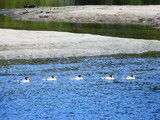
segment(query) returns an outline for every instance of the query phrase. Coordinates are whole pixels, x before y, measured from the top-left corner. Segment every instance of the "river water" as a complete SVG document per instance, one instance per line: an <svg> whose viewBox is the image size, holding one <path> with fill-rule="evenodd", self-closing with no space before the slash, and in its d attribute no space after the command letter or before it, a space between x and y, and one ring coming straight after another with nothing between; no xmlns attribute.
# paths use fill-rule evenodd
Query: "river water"
<svg viewBox="0 0 160 120"><path fill-rule="evenodd" d="M0 70L0 115L2 120L32 120L36 119L41 120L54 120L52 119L61 120L91 120L104 120L108 119L115 120L128 120L132 119L137 120L158 120L160 117L160 71L160 58L146 58L136 57L132 58L128 57L123 58L115 57L110 57L105 56L101 57L72 58L65 60L60 59L59 62L52 62L41 64L20 64L12 65L9 67L1 67ZM16 80L23 79L26 74L30 76L30 83L18 83L14 81ZM115 81L110 81L101 79L101 77L107 76L113 72L115 76ZM56 81L44 81L43 78L51 77L52 73L58 76ZM136 74L136 80L123 80L124 77L131 74L132 73ZM82 74L84 78L83 80L70 80L78 74Z"/></svg>

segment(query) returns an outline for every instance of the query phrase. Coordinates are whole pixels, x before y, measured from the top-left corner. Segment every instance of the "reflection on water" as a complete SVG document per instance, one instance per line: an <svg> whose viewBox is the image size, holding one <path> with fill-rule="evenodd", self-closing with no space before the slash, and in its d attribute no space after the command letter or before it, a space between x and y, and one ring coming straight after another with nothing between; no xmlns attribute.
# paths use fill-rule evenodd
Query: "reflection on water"
<svg viewBox="0 0 160 120"><path fill-rule="evenodd" d="M37 30L56 31L61 31L77 33L86 33L102 35L108 36L121 37L131 38L144 39L153 39L160 40L160 29L155 29L150 26L144 25L127 25L111 24L85 23L75 23L57 22L35 22L23 21L13 20L9 17L6 17L2 15L0 15L0 28L7 28L16 29L33 30Z"/></svg>
<svg viewBox="0 0 160 120"><path fill-rule="evenodd" d="M55 62L44 64L35 64L13 65L9 67L6 76L5 74L6 68L1 66L0 71L0 108L1 106L0 113L1 119L51 119L49 120L58 119L91 119L95 120L100 119L136 119L143 119L147 120L154 119L159 119L160 117L159 110L160 112L160 72L160 58L126 58L104 57L88 57L86 58L75 58L64 60L60 59L59 62ZM15 83L14 80L23 79L23 76L27 74L30 76L30 83L24 84ZM114 72L115 76L115 82L110 82L106 80L102 80L99 78L109 74ZM129 81L120 79L132 73L136 74L136 80ZM68 79L79 74L83 74L84 80L80 81L76 81ZM50 75L55 74L58 76L56 81L44 81L41 79L52 76Z"/></svg>

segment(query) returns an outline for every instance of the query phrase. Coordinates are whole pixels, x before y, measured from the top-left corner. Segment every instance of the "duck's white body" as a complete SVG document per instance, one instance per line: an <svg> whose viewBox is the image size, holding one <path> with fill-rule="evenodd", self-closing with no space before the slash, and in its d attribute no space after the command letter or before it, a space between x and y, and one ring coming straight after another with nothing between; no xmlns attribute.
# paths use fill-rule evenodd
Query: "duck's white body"
<svg viewBox="0 0 160 120"><path fill-rule="evenodd" d="M44 80L51 81L58 80L56 78L48 77L50 78L42 79Z"/></svg>
<svg viewBox="0 0 160 120"><path fill-rule="evenodd" d="M19 82L23 83L27 83L31 81L29 80L24 79Z"/></svg>
<svg viewBox="0 0 160 120"><path fill-rule="evenodd" d="M102 77L102 79L109 80L114 80L114 75L112 73L111 75L104 77Z"/></svg>
<svg viewBox="0 0 160 120"><path fill-rule="evenodd" d="M135 76L131 77L132 76L128 76L124 79L129 80L134 80L135 78Z"/></svg>
<svg viewBox="0 0 160 120"><path fill-rule="evenodd" d="M130 80L134 80L135 79L135 75L134 74L130 74L132 75L125 77L127 78L123 78L123 79Z"/></svg>
<svg viewBox="0 0 160 120"><path fill-rule="evenodd" d="M79 76L72 78L72 80L83 80L83 77L77 77Z"/></svg>
<svg viewBox="0 0 160 120"><path fill-rule="evenodd" d="M114 77L101 77L101 79L108 80L114 80Z"/></svg>
<svg viewBox="0 0 160 120"><path fill-rule="evenodd" d="M56 77L58 76L53 75L50 77L42 80L52 81L57 80Z"/></svg>
<svg viewBox="0 0 160 120"><path fill-rule="evenodd" d="M70 79L72 80L83 80L83 79L82 75L79 75L73 78Z"/></svg>

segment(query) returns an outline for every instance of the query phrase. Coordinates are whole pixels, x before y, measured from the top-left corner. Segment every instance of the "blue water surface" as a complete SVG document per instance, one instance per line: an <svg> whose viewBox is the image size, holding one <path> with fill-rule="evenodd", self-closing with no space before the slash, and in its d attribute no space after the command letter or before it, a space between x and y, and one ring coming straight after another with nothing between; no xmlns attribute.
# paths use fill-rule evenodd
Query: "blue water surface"
<svg viewBox="0 0 160 120"><path fill-rule="evenodd" d="M73 62L69 60L61 62L61 59L59 62L43 64L29 64L13 65L8 68L2 67L0 69L0 119L3 120L159 120L160 118L160 58L123 58L109 57L106 56L102 57L90 57L81 59L77 58ZM13 81L23 79L27 73L30 77L30 83L17 83ZM107 76L113 72L115 76L115 81L110 81L99 79L102 77ZM54 74L58 76L56 81L45 81L41 79L49 77ZM123 80L123 78L133 73L137 75L135 80ZM83 80L73 80L69 79L79 74L82 74L84 78Z"/></svg>

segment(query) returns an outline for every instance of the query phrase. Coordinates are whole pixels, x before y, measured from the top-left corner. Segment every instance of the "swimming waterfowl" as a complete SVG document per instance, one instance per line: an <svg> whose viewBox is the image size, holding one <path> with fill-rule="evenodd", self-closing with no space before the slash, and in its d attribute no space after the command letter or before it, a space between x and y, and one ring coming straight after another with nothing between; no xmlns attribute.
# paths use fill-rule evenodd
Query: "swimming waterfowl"
<svg viewBox="0 0 160 120"><path fill-rule="evenodd" d="M72 79L75 80L83 80L83 79L82 75L79 75L74 78Z"/></svg>
<svg viewBox="0 0 160 120"><path fill-rule="evenodd" d="M45 80L49 80L47 81L53 80L57 80L56 76L57 77L58 76L53 75L52 76L46 79L42 79Z"/></svg>
<svg viewBox="0 0 160 120"><path fill-rule="evenodd" d="M111 75L107 77L101 77L101 79L112 80L114 80L114 75L113 74L109 74Z"/></svg>
<svg viewBox="0 0 160 120"><path fill-rule="evenodd" d="M130 80L134 80L135 79L135 75L134 74L130 74L132 75L126 77L125 79Z"/></svg>
<svg viewBox="0 0 160 120"><path fill-rule="evenodd" d="M19 81L20 82L25 83L30 82L29 77L30 76L26 76L23 80Z"/></svg>

